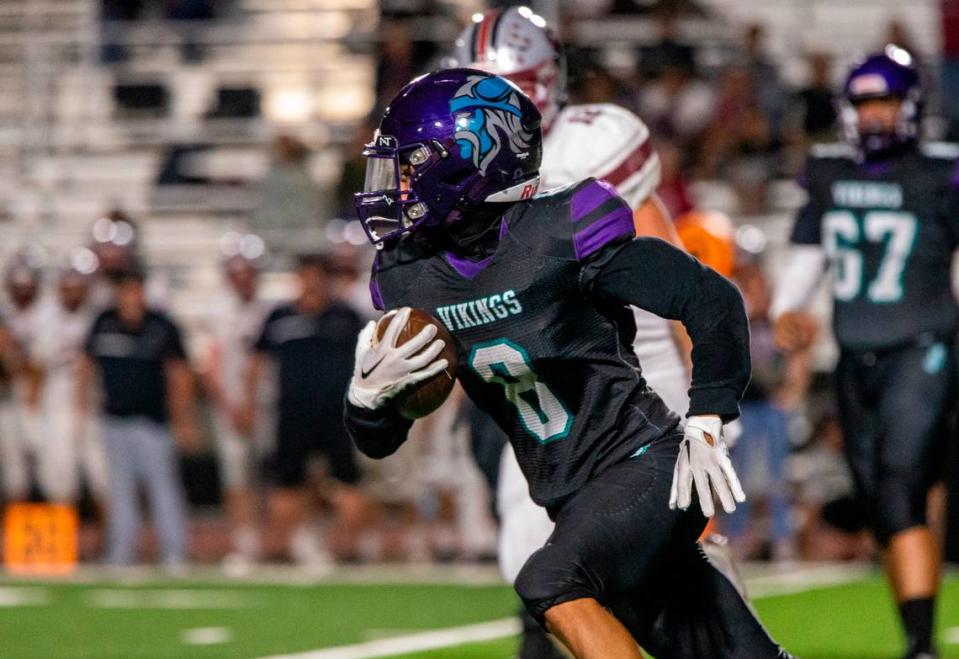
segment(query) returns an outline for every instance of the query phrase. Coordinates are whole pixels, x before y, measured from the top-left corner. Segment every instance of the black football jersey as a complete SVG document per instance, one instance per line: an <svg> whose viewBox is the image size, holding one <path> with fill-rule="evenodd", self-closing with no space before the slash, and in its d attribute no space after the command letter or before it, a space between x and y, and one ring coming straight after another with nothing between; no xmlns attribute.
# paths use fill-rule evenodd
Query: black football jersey
<svg viewBox="0 0 959 659"><path fill-rule="evenodd" d="M955 333L959 311L951 290L950 270L952 255L959 242L959 146L932 143L874 163L860 163L852 149L843 145L826 145L814 148L803 178L810 199L798 214L792 233L793 244L822 245L828 254L833 271L834 329L838 341L844 348L856 350L880 349L908 344L924 333L951 339Z"/></svg>
<svg viewBox="0 0 959 659"><path fill-rule="evenodd" d="M679 420L645 384L631 346L635 330L630 309L592 300L588 292L591 262L634 236L632 211L607 183L590 179L541 194L526 203L515 204L500 220L500 239L495 252L477 263L447 253L427 254L408 239L378 253L371 282L374 303L385 309L408 306L424 309L443 322L454 338L458 361L457 376L470 398L507 433L529 484L533 499L541 505L552 506L575 492L598 471L625 458L676 426Z"/></svg>

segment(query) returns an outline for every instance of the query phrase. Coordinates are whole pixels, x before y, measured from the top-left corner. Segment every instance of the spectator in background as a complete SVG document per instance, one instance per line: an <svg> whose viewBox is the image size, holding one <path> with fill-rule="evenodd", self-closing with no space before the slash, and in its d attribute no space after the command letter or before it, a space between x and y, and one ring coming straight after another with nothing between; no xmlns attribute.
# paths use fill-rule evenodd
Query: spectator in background
<svg viewBox="0 0 959 659"><path fill-rule="evenodd" d="M741 405L742 432L732 452L732 460L747 492L747 502L725 519L724 529L736 550L744 557L754 558L769 549L774 559L796 558L786 479L787 459L790 451L789 418L798 408L808 388L809 376L808 354L804 352L785 356L774 347L769 312L771 289L758 256L752 256L737 265L734 278L742 291L750 324L750 347L753 369L753 376ZM750 536L758 526L750 519L757 501L766 501L770 520L768 537Z"/></svg>
<svg viewBox="0 0 959 659"><path fill-rule="evenodd" d="M248 370L245 431L253 427L256 395L268 359L275 361L279 385L275 453L271 461L269 475L273 486L268 499L269 518L272 527L269 536L298 563L321 569L328 563L326 549L321 546L309 520L308 462L315 453L322 453L327 459L330 474L337 484L330 497L337 511L338 529L331 537L339 543L338 552L349 557L357 553L356 538L364 507L358 486L360 475L352 444L343 426L342 401L352 374L355 342L363 322L355 311L333 297L329 259L324 255L300 256L297 271L299 294L293 302L279 306L268 315L254 347L255 352Z"/></svg>
<svg viewBox="0 0 959 659"><path fill-rule="evenodd" d="M273 163L269 172L260 185L258 200L251 219L251 228L265 237L284 231L314 229L318 226L324 210L319 188L310 175L308 166L310 151L306 144L292 135L280 135L273 142Z"/></svg>
<svg viewBox="0 0 959 659"><path fill-rule="evenodd" d="M807 141L814 142L830 141L835 139L836 106L834 100L834 94L829 77L830 59L826 53L811 53L807 60L809 67L809 82L796 94L802 113L802 130Z"/></svg>
<svg viewBox="0 0 959 659"><path fill-rule="evenodd" d="M680 148L674 141L667 139L658 139L654 134L655 151L659 156L661 167L661 180L656 192L657 196L668 212L668 217L677 218L692 210L695 205L684 171L683 154Z"/></svg>
<svg viewBox="0 0 959 659"><path fill-rule="evenodd" d="M673 12L663 11L657 15L658 42L648 46L642 46L639 51L640 72L645 80L656 80L670 69L678 69L692 74L696 69L695 52L693 46L679 40L679 16Z"/></svg>
<svg viewBox="0 0 959 659"><path fill-rule="evenodd" d="M377 107L371 114L375 116L381 116L382 104L395 96L410 80L424 72L425 67L437 55L438 45L430 39L415 38L411 28L411 16L401 13L390 16L389 20L381 21L381 37L376 80Z"/></svg>
<svg viewBox="0 0 959 659"><path fill-rule="evenodd" d="M729 181L737 191L741 213L754 214L765 210L767 184L776 171L777 144L770 118L761 111L755 79L745 66L730 66L722 73L714 120L709 129L700 156L700 176L710 178L721 176Z"/></svg>
<svg viewBox="0 0 959 659"><path fill-rule="evenodd" d="M271 306L258 295L259 272L255 263L241 254L233 254L223 261L223 273L229 289L211 304L206 326L211 339L204 367L204 383L213 407L213 422L215 445L219 462L219 471L227 515L230 523L232 551L227 564L241 568L259 559L260 543L256 526L256 507L254 483L254 467L263 452L262 422L250 432L245 432L243 406L248 404L244 385L250 354ZM251 404L261 408L269 394L268 387L261 386Z"/></svg>
<svg viewBox="0 0 959 659"><path fill-rule="evenodd" d="M754 98L760 113L768 125L771 140L777 142L781 139L781 133L786 101L786 90L781 78L778 67L764 52L765 29L761 24L755 23L747 27L744 40L745 65L750 77L754 90Z"/></svg>
<svg viewBox="0 0 959 659"><path fill-rule="evenodd" d="M182 34L184 39L181 48L181 56L186 63L198 64L204 59L205 49L198 38L199 28L193 22L198 21L208 21L215 18L214 4L213 0L167 0L166 19L176 22L178 32Z"/></svg>
<svg viewBox="0 0 959 659"><path fill-rule="evenodd" d="M90 304L90 276L72 267L64 267L58 275L56 299L45 305L40 316L35 360L42 377L41 414L43 433L37 448L38 481L47 500L75 503L80 496L80 478L82 474L99 509L104 511L108 492L108 482L106 462L99 425L92 415L78 416L74 403L77 399L76 372L84 350L84 345L95 315Z"/></svg>
<svg viewBox="0 0 959 659"><path fill-rule="evenodd" d="M102 387L102 422L110 481L108 563L126 566L134 561L138 529L138 487L143 486L150 505L153 523L158 535L162 562L170 569L182 568L187 558L185 503L178 468L175 435L185 450L194 450L200 442L194 412L193 382L179 330L170 317L147 308L143 272L132 270L116 275L116 306L103 312L95 321L86 342L85 353L77 372L78 413L82 419L92 413L91 388L97 373Z"/></svg>

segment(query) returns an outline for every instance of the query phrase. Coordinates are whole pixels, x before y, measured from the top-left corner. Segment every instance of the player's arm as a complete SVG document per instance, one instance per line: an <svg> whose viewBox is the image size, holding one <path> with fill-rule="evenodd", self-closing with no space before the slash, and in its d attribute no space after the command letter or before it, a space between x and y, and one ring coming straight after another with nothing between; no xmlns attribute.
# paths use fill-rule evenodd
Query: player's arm
<svg viewBox="0 0 959 659"><path fill-rule="evenodd" d="M672 481L669 507L685 509L691 505L694 482L701 511L708 517L714 514L713 495L717 496L728 513L746 498L722 440L722 424L738 417L740 400L750 377L749 332L744 304L739 292L731 282L676 247L656 238L638 238L632 241L607 246L583 271L587 292L601 302L636 306L665 318L681 321L692 341L692 380L689 411Z"/></svg>
<svg viewBox="0 0 959 659"><path fill-rule="evenodd" d="M689 416L716 415L724 421L731 421L739 416L738 402L749 380L750 370L748 323L741 295L731 282L676 247L656 238L638 238L619 247L610 248L583 271L589 293L602 301L635 306L665 318L681 321L693 342L692 359L693 364Z"/></svg>
<svg viewBox="0 0 959 659"><path fill-rule="evenodd" d="M347 393L345 407L345 424L348 432L360 451L371 458L380 459L392 454L405 442L412 422L400 415L394 403L399 394L439 373L448 366L447 359L437 358L445 345L442 340L435 339L437 328L432 325L425 326L416 336L397 346L398 335L409 320L410 308L404 308L394 314L381 340L373 342L376 323L372 321L360 332L357 340L354 374Z"/></svg>
<svg viewBox="0 0 959 659"><path fill-rule="evenodd" d="M682 243L667 210L657 195L653 193L633 212L634 227L638 236L656 237L666 241L678 248L683 249ZM680 322L671 323L672 336L682 358L687 371L691 370L691 358L692 342Z"/></svg>
<svg viewBox="0 0 959 659"><path fill-rule="evenodd" d="M774 292L770 315L774 323L774 339L779 348L788 352L807 348L815 338L817 323L805 310L817 288L827 265L827 258L821 243L821 222L824 211L812 187L807 184L809 199L797 215L791 237L792 248L789 261ZM810 168L807 164L807 177Z"/></svg>
<svg viewBox="0 0 959 659"><path fill-rule="evenodd" d="M167 403L174 434L183 450L193 452L199 449L201 438L196 413L196 401L194 376L190 368L185 349L178 329L171 322L168 326L167 344L164 349L164 365L167 393Z"/></svg>

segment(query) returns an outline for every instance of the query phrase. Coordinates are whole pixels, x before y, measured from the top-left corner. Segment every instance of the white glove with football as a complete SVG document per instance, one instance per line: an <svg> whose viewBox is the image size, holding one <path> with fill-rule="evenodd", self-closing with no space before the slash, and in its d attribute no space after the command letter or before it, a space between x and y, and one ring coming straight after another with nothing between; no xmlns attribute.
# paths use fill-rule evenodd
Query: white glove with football
<svg viewBox="0 0 959 659"><path fill-rule="evenodd" d="M724 510L728 513L734 512L737 503L743 503L746 497L730 460L725 442L722 437L722 420L717 416L692 416L687 419L683 438L674 470L669 505L670 509L686 509L691 505L692 489L694 482L702 513L709 518L714 515L713 493L719 498Z"/></svg>
<svg viewBox="0 0 959 659"><path fill-rule="evenodd" d="M397 338L409 319L411 311L407 306L394 314L381 340L374 345L373 338L377 323L371 320L359 334L355 356L355 371L348 390L348 399L353 405L373 410L382 408L399 393L432 377L448 367L447 359L436 359L445 346L444 340L433 340L437 332L436 327L429 325L400 346L396 345Z"/></svg>

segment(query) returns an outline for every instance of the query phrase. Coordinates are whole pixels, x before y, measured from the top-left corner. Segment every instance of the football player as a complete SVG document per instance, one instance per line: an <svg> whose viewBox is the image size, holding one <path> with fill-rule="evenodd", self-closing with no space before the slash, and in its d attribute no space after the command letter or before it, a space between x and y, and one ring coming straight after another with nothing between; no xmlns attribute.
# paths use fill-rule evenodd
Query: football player
<svg viewBox="0 0 959 659"><path fill-rule="evenodd" d="M530 613L580 658L641 658L638 643L660 657L784 657L729 581L705 558L696 539L714 509L714 494L730 512L744 498L722 440L722 424L738 416L738 402L749 376L748 331L741 297L728 281L663 240L636 237L632 210L610 185L590 178L537 195L542 145L539 110L507 80L473 69L453 69L423 76L406 86L389 106L370 146L365 191L356 195L357 211L372 242L379 246L371 281L371 295L379 309L400 309L374 347L372 322L360 335L346 406L346 424L359 449L375 459L390 455L405 441L411 422L396 412L396 395L447 367L432 325L399 347L396 340L413 307L429 310L451 331L457 353L457 376L467 394L506 431L535 500L557 525L547 543L527 560L514 585ZM644 382L631 346L636 327L630 305L683 322L693 341L693 380L686 426Z"/></svg>
<svg viewBox="0 0 959 659"><path fill-rule="evenodd" d="M803 178L810 199L798 214L792 233L793 257L775 297L776 340L783 349L797 349L809 343L816 327L804 310L827 265L833 265L834 331L841 352L837 370L838 395L847 457L871 527L885 552L887 573L907 636L907 657L933 657L933 613L940 561L938 544L926 523L926 495L938 475L936 467L944 439L943 423L956 391L955 341L959 311L950 288L950 264L959 240L959 152L955 147L919 143L922 96L919 77L908 52L890 45L881 53L869 57L850 71L843 89L841 117L847 144L814 147Z"/></svg>
<svg viewBox="0 0 959 659"><path fill-rule="evenodd" d="M660 161L650 142L649 129L632 112L610 103L561 106L565 96L565 62L561 46L542 19L525 6L494 10L476 17L455 42L454 61L499 75L516 84L536 105L542 115L543 155L540 171L540 189L547 189L583 180L590 176L610 182L632 210L637 234L657 236L680 246L675 230L654 192L660 181ZM497 507L501 523L499 561L505 579L513 584L526 559L545 542L554 527L543 509L533 502L511 446L506 443L500 464L497 483ZM633 343L646 382L660 395L669 408L684 414L689 404L688 340L667 320L637 308L633 310L637 330ZM536 643L527 633L523 642ZM528 626L523 628L534 635L537 630Z"/></svg>

